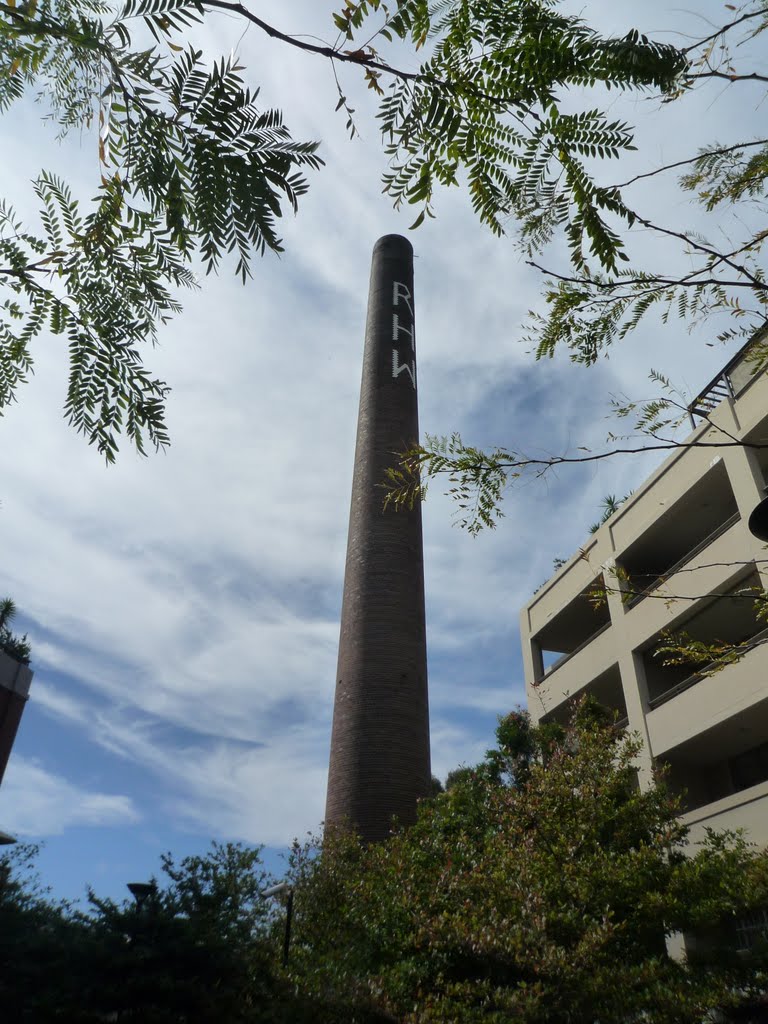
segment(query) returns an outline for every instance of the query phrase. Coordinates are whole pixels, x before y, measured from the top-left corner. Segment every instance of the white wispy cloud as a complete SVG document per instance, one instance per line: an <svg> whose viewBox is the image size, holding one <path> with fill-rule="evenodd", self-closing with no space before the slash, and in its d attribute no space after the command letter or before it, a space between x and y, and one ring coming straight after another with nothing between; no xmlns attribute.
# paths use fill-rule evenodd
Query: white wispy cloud
<svg viewBox="0 0 768 1024"><path fill-rule="evenodd" d="M52 686L38 686L37 702L55 718L74 726L92 743L126 761L150 771L164 786L159 798L163 814L179 828L192 825L208 834L235 838L254 843L285 845L321 824L326 778L324 743L311 724L303 723L282 728L273 736L265 735L261 743L230 742L223 740L172 738L159 720L136 716L109 703L96 712L88 702L79 700Z"/></svg>
<svg viewBox="0 0 768 1024"><path fill-rule="evenodd" d="M76 760L83 773L104 750L125 768L113 795L82 790L49 772L43 746L32 760L14 755L0 797L4 828L53 833L77 824L136 822L132 772L141 765L156 782L141 815L220 835L283 844L322 820L368 275L372 245L380 234L406 231L414 210L395 213L379 190L385 162L368 110L372 96L357 102L363 138L349 142L341 115L333 115L337 91L328 64L291 51L221 17L202 39L224 53L235 46L262 86L261 102L282 105L296 136L322 138L327 167L314 176L298 217L284 221L285 255L259 260L245 288L226 277L204 279L202 292L185 296L185 313L162 332L160 348L146 351L148 366L174 386L168 409L173 445L168 454L143 460L126 450L110 470L61 420L67 351L59 339L45 338L36 344L37 372L1 421L0 462L1 589L15 596L33 643L36 676L30 699L78 738ZM530 452L560 452L605 440L608 391L643 393L651 365L697 389L726 357L673 327L661 331L653 319L599 368L573 367L564 356L535 365L521 338L528 309L539 306L539 279L511 242L494 239L475 222L465 195L454 188L438 196L438 219L415 233L417 333L422 428L440 434L460 429L469 443L520 445ZM517 643L518 609L551 571L552 557L569 555L585 538L603 494L628 491L647 470L618 459L598 469L563 470L510 492L498 531L474 540L451 526L451 507L435 487L425 508L426 575L433 716L433 757L437 774L477 759L491 742L493 718L521 698ZM97 149L86 135L58 149L30 106L16 108L1 127L0 181L15 182L22 212L35 212L25 181L42 166L56 166L87 200L98 178ZM645 130L633 169L690 153L696 125L681 120L673 105ZM328 35L328 8L313 1L264 0L260 13L289 30ZM589 7L622 31L626 19L661 26L666 4L652 3L641 12L606 1ZM645 192L672 220L684 216L672 178ZM752 115L729 104L721 117L723 132L739 132ZM623 108L611 94L617 117L645 114L643 107ZM699 118L715 116L703 98L691 107ZM637 252L650 251L651 240L635 230ZM355 69L342 69L342 85L351 87Z"/></svg>
<svg viewBox="0 0 768 1024"><path fill-rule="evenodd" d="M80 825L111 827L131 825L140 821L140 815L130 796L106 793L84 789L48 771L39 762L16 755L10 762L3 783L0 805L4 829L20 836L34 838L59 834L69 827Z"/></svg>

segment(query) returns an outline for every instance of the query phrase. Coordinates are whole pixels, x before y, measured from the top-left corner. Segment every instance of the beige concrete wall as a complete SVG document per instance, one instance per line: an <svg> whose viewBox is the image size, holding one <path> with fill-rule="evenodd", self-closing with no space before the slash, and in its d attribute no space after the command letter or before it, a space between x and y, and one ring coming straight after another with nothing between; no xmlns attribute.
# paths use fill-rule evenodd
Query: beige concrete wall
<svg viewBox="0 0 768 1024"><path fill-rule="evenodd" d="M750 840L760 847L768 846L768 781L741 793L735 794L684 815L681 820L690 827L690 839L693 844L704 840L706 828L710 828L718 831L743 829Z"/></svg>
<svg viewBox="0 0 768 1024"><path fill-rule="evenodd" d="M599 538L589 541L539 590L522 611L526 628L532 636L539 632L568 603L576 598L591 583L599 572L601 563L597 553Z"/></svg>
<svg viewBox="0 0 768 1024"><path fill-rule="evenodd" d="M671 700L647 713L648 732L654 756L660 756L700 734L726 722L737 714L754 708L768 698L768 666L765 647L750 651L741 661L701 680Z"/></svg>
<svg viewBox="0 0 768 1024"><path fill-rule="evenodd" d="M768 374L755 379L736 400L725 400L685 441L696 446L675 450L595 535L534 595L521 613L520 623L529 710L535 721L551 713L588 688L610 665L619 665L630 730L639 732L645 743L640 775L649 780L653 759L689 745L706 732L716 744L734 721L768 700L768 642L752 651L741 662L695 683L651 711L646 689L642 653L664 628L673 627L708 603L707 598L725 592L745 574L744 563L766 560L758 569L764 586L768 587L768 547L752 537L747 528L748 515L765 494L767 457L733 443L748 437L768 445ZM674 514L685 511L686 496L710 469L718 480L724 467L740 516L656 589L630 607L620 596L621 583L612 575L612 567L658 523L661 516L675 507ZM609 594L610 626L561 664L543 674L537 637L602 572L617 592ZM755 841L768 844L768 781L687 814L696 837L705 827L747 827ZM768 741L768 712L762 740ZM736 724L727 737L736 743Z"/></svg>
<svg viewBox="0 0 768 1024"><path fill-rule="evenodd" d="M538 707L537 718L552 711L570 697L578 694L584 684L585 678L593 679L618 661L618 654L612 629L609 628L597 636L584 648L570 657L552 672L545 675L538 686L529 688L528 693L529 707L534 701Z"/></svg>

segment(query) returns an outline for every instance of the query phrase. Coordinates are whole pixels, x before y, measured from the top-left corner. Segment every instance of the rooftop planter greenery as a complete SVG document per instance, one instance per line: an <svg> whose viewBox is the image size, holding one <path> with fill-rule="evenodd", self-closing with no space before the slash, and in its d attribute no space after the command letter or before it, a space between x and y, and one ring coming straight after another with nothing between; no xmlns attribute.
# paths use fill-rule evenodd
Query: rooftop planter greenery
<svg viewBox="0 0 768 1024"><path fill-rule="evenodd" d="M17 611L14 601L10 598L0 599L0 650L15 660L25 665L29 665L31 654L31 647L25 634L20 637L14 635L9 628L9 623L15 616Z"/></svg>

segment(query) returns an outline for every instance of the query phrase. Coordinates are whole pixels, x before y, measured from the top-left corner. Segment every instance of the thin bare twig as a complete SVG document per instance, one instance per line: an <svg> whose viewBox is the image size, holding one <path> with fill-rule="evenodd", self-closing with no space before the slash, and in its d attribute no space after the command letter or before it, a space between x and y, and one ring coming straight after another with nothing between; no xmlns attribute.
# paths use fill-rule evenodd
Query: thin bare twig
<svg viewBox="0 0 768 1024"><path fill-rule="evenodd" d="M705 157L724 155L744 149L768 144L768 138L754 141L741 143L731 146L705 151L692 157L664 165L651 171L638 174L624 182L610 187L618 190L629 186L640 180L652 177L680 167L692 164Z"/></svg>
<svg viewBox="0 0 768 1024"><path fill-rule="evenodd" d="M719 262L724 263L738 273L743 275L751 282L751 286L764 289L768 286L747 269L744 265L733 262L728 256L692 238L683 232L676 231L672 229L665 228L639 216L635 215L637 221L648 229L670 237L676 238L697 251L707 254Z"/></svg>
<svg viewBox="0 0 768 1024"><path fill-rule="evenodd" d="M743 559L735 562L725 562L705 563L691 567L683 567L670 574L669 579L673 576L677 576L686 573L697 572L701 570L713 568L730 568L743 567L745 563ZM657 579L664 573L649 572L647 573L638 573L634 574L637 579L647 578L653 580ZM749 559L756 565L768 565L768 559Z"/></svg>
<svg viewBox="0 0 768 1024"><path fill-rule="evenodd" d="M491 458L467 462L458 468L456 464L449 464L440 469L432 471L429 475L434 476L441 474L455 474L459 472L480 472L490 469L517 470L540 466L542 471L562 465L598 462L618 455L641 454L648 452L694 448L717 449L741 447L753 450L768 450L768 442L764 443L741 441L736 442L726 441L713 442L695 441L681 441L646 445L636 448L618 448L607 451L579 456L552 456L548 458L541 458L521 456L507 460ZM422 457L422 463L428 463L432 452Z"/></svg>
<svg viewBox="0 0 768 1024"><path fill-rule="evenodd" d="M724 79L733 82L755 80L753 81L768 82L768 76L763 75L755 72L743 74L739 73L730 73L713 70L711 71L688 74L684 77L689 80L695 80L709 78L713 78Z"/></svg>
<svg viewBox="0 0 768 1024"><path fill-rule="evenodd" d="M687 54L726 33L735 27L746 21L759 17L765 16L765 11L761 10L745 14L731 22L721 27L716 31L685 48L680 52Z"/></svg>

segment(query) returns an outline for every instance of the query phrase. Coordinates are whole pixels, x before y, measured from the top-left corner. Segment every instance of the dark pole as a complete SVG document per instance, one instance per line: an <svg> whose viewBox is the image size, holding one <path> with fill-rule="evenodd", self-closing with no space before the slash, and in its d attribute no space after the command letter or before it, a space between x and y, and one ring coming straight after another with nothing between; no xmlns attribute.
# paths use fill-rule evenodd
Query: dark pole
<svg viewBox="0 0 768 1024"><path fill-rule="evenodd" d="M419 442L412 247L405 238L389 234L375 244L372 261L350 515L326 809L326 826L350 825L367 841L383 840L389 833L393 816L406 825L415 821L417 800L430 792L430 762L421 508L383 511L385 471L397 462L397 454Z"/></svg>
<svg viewBox="0 0 768 1024"><path fill-rule="evenodd" d="M286 919L283 949L283 965L285 968L288 964L293 910L293 904L294 894L293 889L289 889L286 904Z"/></svg>

